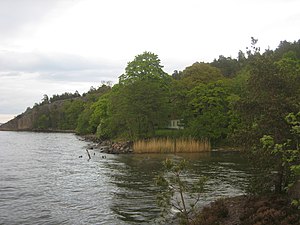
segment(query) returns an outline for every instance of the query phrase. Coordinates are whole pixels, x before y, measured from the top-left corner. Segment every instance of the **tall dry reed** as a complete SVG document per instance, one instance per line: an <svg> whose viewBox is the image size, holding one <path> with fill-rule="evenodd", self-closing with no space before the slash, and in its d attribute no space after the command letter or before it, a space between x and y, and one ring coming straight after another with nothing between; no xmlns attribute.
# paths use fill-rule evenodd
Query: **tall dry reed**
<svg viewBox="0 0 300 225"><path fill-rule="evenodd" d="M197 140L190 138L185 138L173 139L169 138L157 139L153 138L155 139L143 140L135 141L133 145L133 152L136 153L190 153L203 152L210 151L211 149L210 142L206 139L201 140Z"/></svg>

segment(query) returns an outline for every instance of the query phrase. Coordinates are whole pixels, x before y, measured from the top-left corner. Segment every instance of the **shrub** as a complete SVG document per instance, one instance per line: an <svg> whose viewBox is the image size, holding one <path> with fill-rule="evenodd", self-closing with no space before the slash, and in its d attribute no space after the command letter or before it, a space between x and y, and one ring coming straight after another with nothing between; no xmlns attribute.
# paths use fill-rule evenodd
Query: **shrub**
<svg viewBox="0 0 300 225"><path fill-rule="evenodd" d="M201 213L197 216L195 220L192 224L195 225L221 225L221 223L220 221L228 216L229 212L229 211L223 199L220 199L210 204L210 206L206 207L204 207Z"/></svg>

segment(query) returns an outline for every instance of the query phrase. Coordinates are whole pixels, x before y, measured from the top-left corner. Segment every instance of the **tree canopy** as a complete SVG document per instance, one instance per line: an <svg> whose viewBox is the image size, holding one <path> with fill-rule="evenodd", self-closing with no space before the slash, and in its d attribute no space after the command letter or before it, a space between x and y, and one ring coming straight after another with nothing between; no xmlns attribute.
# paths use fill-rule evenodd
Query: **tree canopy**
<svg viewBox="0 0 300 225"><path fill-rule="evenodd" d="M136 56L133 61L129 62L125 70L125 73L120 76L119 79L119 83L122 84L131 84L139 80L153 80L160 81L164 80L170 76L162 70L163 66L161 65L160 64L160 60L156 54L149 52L144 52L144 53Z"/></svg>
<svg viewBox="0 0 300 225"><path fill-rule="evenodd" d="M216 81L224 78L221 73L221 71L217 68L210 65L211 64L200 62L202 63L197 62L190 66L185 68L182 72L182 81L188 88L192 88L200 84L206 84L210 82Z"/></svg>

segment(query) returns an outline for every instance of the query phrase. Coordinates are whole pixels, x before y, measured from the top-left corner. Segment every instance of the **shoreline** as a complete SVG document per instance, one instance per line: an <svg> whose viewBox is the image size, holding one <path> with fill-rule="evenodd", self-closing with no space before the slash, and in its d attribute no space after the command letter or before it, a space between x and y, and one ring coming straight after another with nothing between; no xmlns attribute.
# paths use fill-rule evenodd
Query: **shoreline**
<svg viewBox="0 0 300 225"><path fill-rule="evenodd" d="M131 141L121 141L103 140L97 137L93 134L81 135L77 134L75 130L65 130L49 129L45 130L37 129L11 129L1 128L1 125L0 127L0 131L20 132L53 133L70 133L74 134L81 139L91 143L88 145L88 149L98 149L100 152L110 154L132 154L134 153L133 148L133 142ZM241 148L238 147L220 146L219 147L213 148L209 151L212 152L242 152ZM162 154L164 153L158 152L156 153L158 154ZM140 154L144 154L142 153L137 153Z"/></svg>
<svg viewBox="0 0 300 225"><path fill-rule="evenodd" d="M173 154L180 153L200 153L198 152L146 152L142 153L133 151L133 141L118 141L106 140L102 140L94 135L88 134L90 135L76 135L79 137L83 140L92 143L88 145L88 149L97 149L101 151L99 152L110 154L143 154L152 153L156 154L175 153ZM222 146L220 147L214 148L209 151L202 151L205 152L242 152L241 148L237 147L234 147Z"/></svg>
<svg viewBox="0 0 300 225"><path fill-rule="evenodd" d="M129 154L133 153L133 142L129 141L122 141L116 142L109 140L102 140L98 138L94 135L76 135L81 139L85 141L90 142L87 149L89 150L93 150L97 149L98 150L102 153L113 154Z"/></svg>

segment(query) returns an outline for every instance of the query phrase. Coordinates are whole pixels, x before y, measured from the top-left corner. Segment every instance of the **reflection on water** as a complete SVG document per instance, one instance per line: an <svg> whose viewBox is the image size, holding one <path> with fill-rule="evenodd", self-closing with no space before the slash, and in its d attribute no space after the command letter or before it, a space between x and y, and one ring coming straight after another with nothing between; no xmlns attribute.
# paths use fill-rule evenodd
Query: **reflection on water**
<svg viewBox="0 0 300 225"><path fill-rule="evenodd" d="M111 209L118 215L119 219L129 222L130 221L134 221L138 224L145 222L154 220L159 215L159 210L156 206L156 188L154 185L154 178L158 173L161 166L160 158L143 155L139 155L132 157L132 155L125 156L122 156L117 159L119 163L124 166L124 168L120 167L117 173L112 175L113 183L118 189L114 196Z"/></svg>
<svg viewBox="0 0 300 225"><path fill-rule="evenodd" d="M162 169L162 161L166 158L172 158L175 160L179 160L183 158L189 161L188 176L195 179L201 176L208 176L208 181L201 199L199 205L205 205L214 200L226 196L234 196L244 194L248 179L250 175L247 171L246 164L237 153L229 153L211 152L213 153L191 154L167 155L162 155L154 154L150 155L146 154L140 155L129 155L118 157L115 160L121 163L117 173L112 174L113 183L118 189L114 196L111 209L119 216L118 218L124 221L134 221L138 224L143 222L152 221L159 215L159 211L156 207L156 195L157 191L153 181L154 177L160 173ZM115 165L111 166L115 169Z"/></svg>
<svg viewBox="0 0 300 225"><path fill-rule="evenodd" d="M99 151L91 151L92 160L88 160L85 150L87 143L78 139L74 134L16 132L0 132L0 224L153 224L160 212L156 204L156 195L157 191L153 179L162 169L162 161L167 157L177 160L184 158L190 162L188 177L195 178L205 175L209 178L200 204L205 204L219 197L243 194L249 175L246 165L241 158L238 153L218 153L166 155L151 154L135 155L106 155L105 160Z"/></svg>

